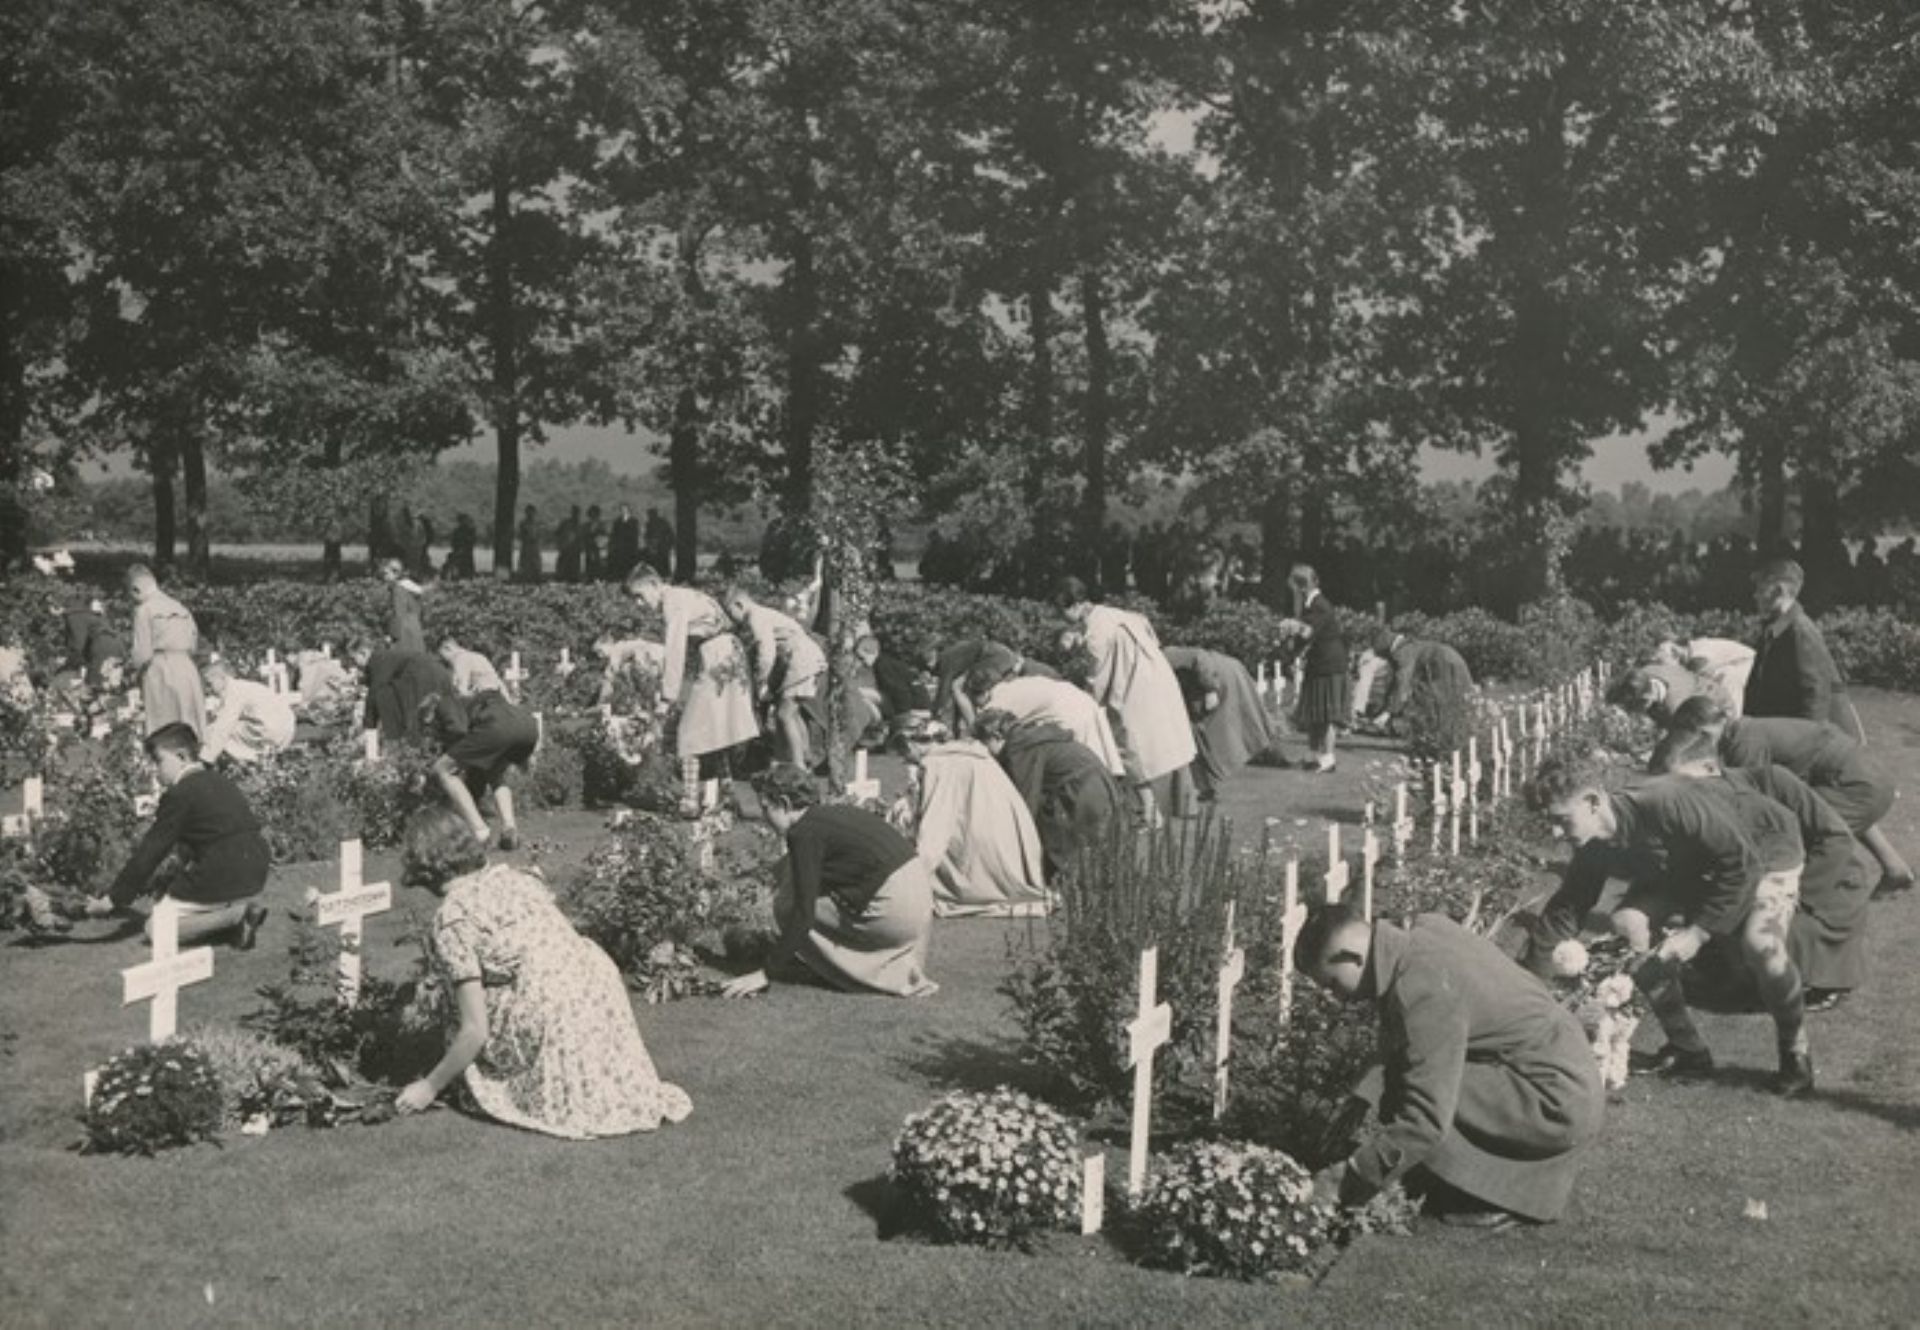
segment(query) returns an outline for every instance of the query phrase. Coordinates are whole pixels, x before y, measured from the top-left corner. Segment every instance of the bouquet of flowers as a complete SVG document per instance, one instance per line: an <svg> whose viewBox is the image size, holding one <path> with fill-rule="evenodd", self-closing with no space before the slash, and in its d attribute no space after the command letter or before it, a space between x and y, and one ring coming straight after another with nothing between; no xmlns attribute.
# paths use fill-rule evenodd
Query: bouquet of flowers
<svg viewBox="0 0 1920 1330"><path fill-rule="evenodd" d="M1081 1205L1081 1169L1078 1127L1059 1112L1007 1087L986 1094L955 1092L908 1119L895 1143L890 1178L905 1193L927 1229L940 1240L1000 1247L1025 1246L1037 1232L1076 1225Z"/></svg>
<svg viewBox="0 0 1920 1330"><path fill-rule="evenodd" d="M1336 1208L1313 1198L1313 1178L1306 1168L1280 1151L1246 1143L1209 1141L1186 1144L1156 1159L1135 1211L1150 1260L1187 1273L1219 1275L1246 1280L1272 1280L1309 1271L1316 1255L1334 1239Z"/></svg>
<svg viewBox="0 0 1920 1330"><path fill-rule="evenodd" d="M1554 946L1548 968L1565 1005L1573 1011L1587 1034L1607 1090L1621 1089L1627 1082L1631 1042L1640 1020L1640 999L1628 967L1631 956L1624 941L1613 937L1591 947L1571 938Z"/></svg>
<svg viewBox="0 0 1920 1330"><path fill-rule="evenodd" d="M85 1152L153 1155L160 1150L216 1138L224 1118L221 1085L209 1057L190 1041L172 1040L165 1043L130 1047L101 1068L85 1115Z"/></svg>

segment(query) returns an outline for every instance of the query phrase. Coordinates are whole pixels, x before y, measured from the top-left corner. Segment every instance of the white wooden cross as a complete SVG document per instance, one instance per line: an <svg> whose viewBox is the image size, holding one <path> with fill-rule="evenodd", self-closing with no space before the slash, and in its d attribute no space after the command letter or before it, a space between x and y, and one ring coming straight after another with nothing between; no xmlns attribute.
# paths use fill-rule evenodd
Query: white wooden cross
<svg viewBox="0 0 1920 1330"><path fill-rule="evenodd" d="M1404 780L1395 785L1395 815L1391 829L1396 863L1404 864L1407 858L1408 850L1414 831L1414 822L1410 811L1408 786Z"/></svg>
<svg viewBox="0 0 1920 1330"><path fill-rule="evenodd" d="M380 760L381 750L380 733L378 729L368 729L363 732L363 757L366 762L373 763Z"/></svg>
<svg viewBox="0 0 1920 1330"><path fill-rule="evenodd" d="M1157 947L1149 947L1141 952L1137 1017L1127 1025L1129 1040L1129 1062L1135 1071L1132 1124L1129 1155L1128 1195L1137 1198L1142 1190L1146 1174L1152 1094L1152 1069L1155 1053L1171 1039L1171 1007L1156 1000L1157 980Z"/></svg>
<svg viewBox="0 0 1920 1330"><path fill-rule="evenodd" d="M1431 849L1434 854L1440 853L1442 845L1442 833L1448 810L1448 788L1443 764L1436 759L1431 765L1431 792L1432 810Z"/></svg>
<svg viewBox="0 0 1920 1330"><path fill-rule="evenodd" d="M1268 662L1262 661L1257 664L1256 692L1263 701L1270 697L1271 688Z"/></svg>
<svg viewBox="0 0 1920 1330"><path fill-rule="evenodd" d="M509 699L518 703L521 696L521 685L528 676L522 667L520 652L515 650L510 653L509 666L503 677L507 686Z"/></svg>
<svg viewBox="0 0 1920 1330"><path fill-rule="evenodd" d="M1342 853L1340 828L1337 823L1330 822L1327 827L1328 858L1324 878L1324 898L1328 905L1338 904L1350 884L1351 870Z"/></svg>
<svg viewBox="0 0 1920 1330"><path fill-rule="evenodd" d="M1378 840L1370 819L1363 829L1361 861L1362 865L1362 885L1361 908L1363 917L1370 920L1373 915L1376 867L1380 857Z"/></svg>
<svg viewBox="0 0 1920 1330"><path fill-rule="evenodd" d="M856 748L854 752L854 777L847 787L848 796L856 799L877 800L881 798L881 788L879 780L870 777L868 766L868 751L864 748Z"/></svg>
<svg viewBox="0 0 1920 1330"><path fill-rule="evenodd" d="M1506 718L1502 714L1496 723L1491 742L1493 770L1493 794L1496 800L1503 800L1512 794L1511 752Z"/></svg>
<svg viewBox="0 0 1920 1330"><path fill-rule="evenodd" d="M322 656L328 659L332 658L332 642L323 641L320 648Z"/></svg>
<svg viewBox="0 0 1920 1330"><path fill-rule="evenodd" d="M563 678L570 676L576 667L571 658L569 647L562 646L559 651L559 660L555 671Z"/></svg>
<svg viewBox="0 0 1920 1330"><path fill-rule="evenodd" d="M1534 717L1532 766L1537 771L1546 756L1548 733L1546 714L1546 707L1544 703L1535 707Z"/></svg>
<svg viewBox="0 0 1920 1330"><path fill-rule="evenodd" d="M1461 753L1456 748L1451 755L1451 777L1448 802L1450 854L1458 858L1461 851L1462 816L1467 797L1467 790Z"/></svg>
<svg viewBox="0 0 1920 1330"><path fill-rule="evenodd" d="M1523 700L1517 703L1517 715L1513 732L1519 742L1511 744L1511 753L1517 774L1522 782L1527 781L1531 769L1527 760L1529 744L1528 704Z"/></svg>
<svg viewBox="0 0 1920 1330"><path fill-rule="evenodd" d="M123 1006L144 1000L149 1001L149 1042L160 1043L174 1036L177 1025L177 1000L179 988L210 979L213 973L213 949L201 946L182 953L178 946L179 904L173 898L162 896L150 914L151 958L147 963L122 970Z"/></svg>
<svg viewBox="0 0 1920 1330"><path fill-rule="evenodd" d="M1234 991L1245 976L1246 956L1244 949L1235 945L1235 902L1229 901L1227 912L1223 960L1218 973L1218 987L1216 1031L1214 1116L1216 1120L1224 1116L1227 1105Z"/></svg>
<svg viewBox="0 0 1920 1330"><path fill-rule="evenodd" d="M31 834L33 823L44 816L44 790L42 777L29 775L22 782L22 812L17 815L8 815L0 820L0 835L8 838L25 837Z"/></svg>
<svg viewBox="0 0 1920 1330"><path fill-rule="evenodd" d="M1083 1235L1096 1234L1102 1229L1104 1218L1105 1158L1103 1152L1093 1151L1083 1158L1081 1229Z"/></svg>
<svg viewBox="0 0 1920 1330"><path fill-rule="evenodd" d="M310 890L309 899L315 909L315 922L321 926L338 926L340 930L340 951L338 965L338 993L341 1006L351 1006L357 1001L362 977L361 946L364 917L389 911L392 906L391 884L386 882L367 884L362 879L363 855L362 843L356 839L340 842L339 890L325 895Z"/></svg>
<svg viewBox="0 0 1920 1330"><path fill-rule="evenodd" d="M1479 841L1481 796L1480 790L1483 773L1479 752L1478 736L1469 736L1466 776L1466 792L1469 818L1468 823L1469 842L1476 847Z"/></svg>
<svg viewBox="0 0 1920 1330"><path fill-rule="evenodd" d="M1307 913L1299 898L1299 869L1297 852L1289 856L1284 879L1281 958L1279 991L1280 1023L1283 1030L1290 1021L1295 972L1294 947Z"/></svg>

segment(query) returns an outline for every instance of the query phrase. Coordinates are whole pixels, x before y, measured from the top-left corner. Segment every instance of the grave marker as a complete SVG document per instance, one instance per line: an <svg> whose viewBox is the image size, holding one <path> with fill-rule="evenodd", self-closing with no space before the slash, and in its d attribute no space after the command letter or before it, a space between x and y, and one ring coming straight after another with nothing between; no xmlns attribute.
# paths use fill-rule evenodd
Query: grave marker
<svg viewBox="0 0 1920 1330"><path fill-rule="evenodd" d="M1473 846L1478 846L1480 830L1480 789L1483 771L1479 755L1478 736L1469 736L1466 792L1468 805L1468 823L1469 841Z"/></svg>
<svg viewBox="0 0 1920 1330"><path fill-rule="evenodd" d="M1395 863L1405 864L1409 847L1414 831L1414 823L1410 812L1407 782L1397 782L1395 789L1395 815L1391 830L1394 846Z"/></svg>
<svg viewBox="0 0 1920 1330"><path fill-rule="evenodd" d="M182 953L178 946L179 902L164 896L155 905L150 916L151 958L147 963L122 970L124 1006L141 1000L149 1001L149 1041L157 1044L173 1037L177 1027L177 1001L179 988L210 979L213 973L213 949L201 946Z"/></svg>
<svg viewBox="0 0 1920 1330"><path fill-rule="evenodd" d="M515 650L510 653L509 667L502 678L507 686L509 699L518 704L521 697L521 685L528 676L522 667L520 652Z"/></svg>
<svg viewBox="0 0 1920 1330"><path fill-rule="evenodd" d="M386 882L367 884L362 879L363 853L362 843L357 839L340 842L339 890L325 895L310 890L308 899L314 907L316 925L324 927L339 926L341 947L338 964L338 993L341 1006L351 1006L357 1001L362 977L361 946L364 917L388 911L392 906L391 884Z"/></svg>
<svg viewBox="0 0 1920 1330"><path fill-rule="evenodd" d="M1442 846L1442 833L1448 810L1448 788L1443 763L1436 759L1431 765L1431 792L1432 814L1431 849L1434 854L1440 853Z"/></svg>
<svg viewBox="0 0 1920 1330"><path fill-rule="evenodd" d="M1149 947L1141 952L1137 1016L1127 1027L1129 1038L1129 1062L1135 1071L1132 1124L1129 1155L1128 1194L1135 1199L1141 1194L1146 1174L1152 1094L1152 1069L1155 1053L1171 1039L1171 1007L1156 1000L1157 980L1157 947Z"/></svg>
<svg viewBox="0 0 1920 1330"><path fill-rule="evenodd" d="M1093 1152L1083 1158L1081 1232L1083 1236L1095 1234L1101 1230L1104 1218L1105 1158L1103 1153Z"/></svg>
<svg viewBox="0 0 1920 1330"><path fill-rule="evenodd" d="M1244 949L1235 945L1235 902L1229 901L1227 913L1223 962L1219 968L1216 1031L1214 1116L1217 1120L1225 1115L1228 1096L1230 1053L1234 991L1245 976L1246 956Z"/></svg>
<svg viewBox="0 0 1920 1330"><path fill-rule="evenodd" d="M1297 854L1290 854L1286 869L1284 881L1280 991L1280 1020L1283 1028L1290 1020L1295 969L1293 952L1295 942L1305 919L1305 909L1299 900L1299 878Z"/></svg>
<svg viewBox="0 0 1920 1330"><path fill-rule="evenodd" d="M381 754L380 732L376 729L363 730L363 760L369 763L379 762Z"/></svg>
<svg viewBox="0 0 1920 1330"><path fill-rule="evenodd" d="M1362 916L1370 920L1373 916L1376 867L1380 857L1378 839L1370 822L1363 828L1361 861L1362 865Z"/></svg>
<svg viewBox="0 0 1920 1330"><path fill-rule="evenodd" d="M1448 801L1449 821L1449 853L1457 858L1461 852L1462 814L1467 795L1461 752L1456 749L1451 754L1451 776Z"/></svg>
<svg viewBox="0 0 1920 1330"><path fill-rule="evenodd" d="M868 764L868 751L864 748L856 748L854 754L854 778L847 786L849 797L878 801L881 797L880 781L870 778Z"/></svg>
<svg viewBox="0 0 1920 1330"><path fill-rule="evenodd" d="M1337 823L1329 823L1327 828L1328 854L1327 866L1324 876L1324 898L1328 905L1338 904L1351 882L1351 870L1342 853L1340 828Z"/></svg>

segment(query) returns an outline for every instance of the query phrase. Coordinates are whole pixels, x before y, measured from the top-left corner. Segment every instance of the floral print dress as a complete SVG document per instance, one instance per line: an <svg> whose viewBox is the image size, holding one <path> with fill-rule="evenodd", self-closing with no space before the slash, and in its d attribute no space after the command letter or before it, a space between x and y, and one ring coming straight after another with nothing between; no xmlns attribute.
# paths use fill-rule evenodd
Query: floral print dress
<svg viewBox="0 0 1920 1330"><path fill-rule="evenodd" d="M692 1110L687 1094L659 1077L645 1047L618 970L604 951L574 930L542 880L507 865L495 865L453 881L436 914L432 932L433 952L449 986L477 978L484 986L489 1032L487 1044L465 1074L467 1088L483 1113L509 1124L573 1140L652 1130L663 1121L681 1122Z"/></svg>

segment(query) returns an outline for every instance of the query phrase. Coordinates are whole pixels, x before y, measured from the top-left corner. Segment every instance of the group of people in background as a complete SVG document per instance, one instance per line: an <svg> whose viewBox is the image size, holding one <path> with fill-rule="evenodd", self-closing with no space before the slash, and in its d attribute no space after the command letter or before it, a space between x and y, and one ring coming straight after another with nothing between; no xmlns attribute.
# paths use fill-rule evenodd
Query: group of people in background
<svg viewBox="0 0 1920 1330"><path fill-rule="evenodd" d="M655 508L648 508L644 522L623 502L609 521L598 504L574 505L549 534L535 505L525 505L515 529L515 566L495 572L494 577L530 584L550 580L566 583L620 582L642 561L658 569L672 566L676 551L674 526ZM479 530L469 513L458 513L448 531L446 554L436 566L436 529L430 517L403 503L391 514L383 507L377 512L369 530L369 561L376 566L393 563L409 578L423 585L436 579L469 580L475 577ZM550 569L546 553L550 547L554 556Z"/></svg>

